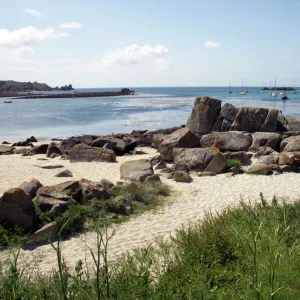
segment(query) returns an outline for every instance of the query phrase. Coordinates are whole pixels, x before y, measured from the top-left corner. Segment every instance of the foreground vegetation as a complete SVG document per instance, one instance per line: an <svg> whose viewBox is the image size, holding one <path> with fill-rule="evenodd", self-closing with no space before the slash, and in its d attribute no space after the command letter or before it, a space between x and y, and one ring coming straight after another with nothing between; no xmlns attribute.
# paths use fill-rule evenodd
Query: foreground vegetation
<svg viewBox="0 0 300 300"><path fill-rule="evenodd" d="M2 272L0 279L0 299L7 299L194 299L213 300L217 299L298 300L300 293L300 201L293 204L284 203L280 205L275 197L269 205L261 194L261 202L256 205L241 203L240 207L227 209L217 216L207 215L203 222L179 230L169 243L161 241L145 249L135 250L133 255L128 255L117 263L109 263L107 259L107 246L112 235L96 223L98 249L91 253L94 263L94 271L89 273L85 271L80 260L75 268L72 274L64 263L59 243L52 246L57 250L58 271L47 277L33 272L28 274L28 266L25 273L17 267L18 251L14 251L14 258L10 263L9 268Z"/></svg>

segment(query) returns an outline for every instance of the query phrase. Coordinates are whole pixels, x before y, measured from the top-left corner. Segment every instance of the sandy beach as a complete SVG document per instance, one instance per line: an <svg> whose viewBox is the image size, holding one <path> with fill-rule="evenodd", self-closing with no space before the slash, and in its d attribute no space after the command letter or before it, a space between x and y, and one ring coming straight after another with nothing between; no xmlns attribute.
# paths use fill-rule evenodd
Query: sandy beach
<svg viewBox="0 0 300 300"><path fill-rule="evenodd" d="M292 173L286 173L278 176L253 176L244 174L233 177L227 177L225 173L214 177L199 177L194 174L192 183L178 183L161 175L162 181L171 187L172 193L166 204L153 212L149 211L139 216L134 216L128 221L118 226L116 233L110 243L109 250L110 259L114 259L135 247L143 247L159 238L167 238L179 228L192 222L202 219L208 211L217 212L231 205L237 204L241 199L255 201L259 199L260 191L270 200L274 195L278 197L285 197L292 201L299 198L300 186L299 187L300 174ZM115 183L120 180L120 164L126 161L141 158L150 158L157 154L156 149L146 148L147 154L143 155L118 157L118 163L72 163L58 158L49 160L39 160L46 155L39 155L28 157L23 157L19 155L0 156L0 163L2 174L0 181L0 194L10 188L15 187L26 181L36 177L43 185L52 185L69 180L65 178L57 178L53 176L62 170L69 169L73 174L75 179L84 178L98 182L103 178L110 180ZM77 236L63 242L63 248L62 253L67 264L72 269L78 260L86 260L90 264L91 258L87 251L86 243L93 248L95 244L95 233L89 232L85 235ZM50 245L43 245L33 250L21 251L23 261L35 260L42 272L48 272L56 267L56 255ZM42 169L37 166L52 165L64 165L65 168L52 170ZM7 256L7 252L1 254L3 260Z"/></svg>

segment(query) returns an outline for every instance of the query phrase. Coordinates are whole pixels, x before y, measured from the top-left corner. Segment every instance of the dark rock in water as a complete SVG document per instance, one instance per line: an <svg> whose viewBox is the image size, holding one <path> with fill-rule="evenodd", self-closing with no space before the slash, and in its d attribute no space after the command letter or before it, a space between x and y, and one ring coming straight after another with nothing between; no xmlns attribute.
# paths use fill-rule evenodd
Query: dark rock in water
<svg viewBox="0 0 300 300"><path fill-rule="evenodd" d="M22 189L23 189L26 194L28 194L33 200L36 196L37 192L43 185L36 179L32 179L31 181L27 182L25 182L18 187Z"/></svg>
<svg viewBox="0 0 300 300"><path fill-rule="evenodd" d="M205 169L204 172L209 172L219 174L223 172L226 168L227 166L227 162L224 156L220 151L219 153L217 153L213 159Z"/></svg>
<svg viewBox="0 0 300 300"><path fill-rule="evenodd" d="M221 109L221 101L217 99L210 98L206 96L204 97L197 97L195 100L193 109L191 114L187 122L187 126L191 131L194 134L199 137L204 134L211 132L214 123Z"/></svg>
<svg viewBox="0 0 300 300"><path fill-rule="evenodd" d="M77 145L71 150L69 154L71 163L72 162L116 162L116 156L114 152L114 151L108 149L91 147L87 146L83 144L78 144L80 145Z"/></svg>
<svg viewBox="0 0 300 300"><path fill-rule="evenodd" d="M56 154L60 155L64 154L62 152L55 144L52 143L50 144L49 145L46 152L46 157L51 157L52 154Z"/></svg>
<svg viewBox="0 0 300 300"><path fill-rule="evenodd" d="M102 179L100 182L101 187L102 186L107 190L111 190L114 185L112 182L106 179Z"/></svg>
<svg viewBox="0 0 300 300"><path fill-rule="evenodd" d="M175 171L199 171L201 172L205 170L205 169L208 165L213 159L219 151L219 149L217 148L191 148L193 149L185 148L175 148L174 151L174 161Z"/></svg>
<svg viewBox="0 0 300 300"><path fill-rule="evenodd" d="M259 147L269 147L275 150L276 150L279 148L280 138L281 138L280 134L276 133L268 132L255 132L257 133L253 133L252 136L253 142L250 148L250 151L256 152L257 151L261 148Z"/></svg>
<svg viewBox="0 0 300 300"><path fill-rule="evenodd" d="M48 144L41 144L41 145L33 147L33 148L28 151L27 151L25 155L28 156L40 154L46 154L48 148Z"/></svg>
<svg viewBox="0 0 300 300"><path fill-rule="evenodd" d="M185 127L174 132L165 139L164 140L159 146L158 150L163 158L167 161L172 161L173 159L173 149L178 147L191 148L199 146L199 138L192 133L187 127Z"/></svg>
<svg viewBox="0 0 300 300"><path fill-rule="evenodd" d="M230 131L228 132L212 132L211 134L203 135L200 141L200 146L203 147L217 147L222 151L247 151L250 147L252 143L252 138L250 133Z"/></svg>
<svg viewBox="0 0 300 300"><path fill-rule="evenodd" d="M226 159L227 160L231 159L232 160L238 160L243 164L250 164L251 162L251 158L252 154L248 154L247 152L243 151L239 151L235 152L225 152L224 155Z"/></svg>
<svg viewBox="0 0 300 300"><path fill-rule="evenodd" d="M149 159L140 159L138 160L128 161L123 163L120 167L120 169L121 179L144 182L144 181L147 177L152 175L154 174L152 165Z"/></svg>
<svg viewBox="0 0 300 300"><path fill-rule="evenodd" d="M235 119L238 112L238 108L237 108L231 104L227 103L225 103L222 107L220 112L220 116L226 120L232 123Z"/></svg>
<svg viewBox="0 0 300 300"><path fill-rule="evenodd" d="M73 175L71 171L69 170L65 170L55 175L54 177L73 177Z"/></svg>
<svg viewBox="0 0 300 300"><path fill-rule="evenodd" d="M263 132L267 127L269 132L275 132L277 128L277 117L276 122L272 123L274 119L266 119L270 112L269 109L264 108L246 107L241 107L231 127L231 131L236 131L257 132L261 131L261 127L262 127L264 123ZM271 113L272 116L276 115L276 111ZM278 115L278 110L277 113Z"/></svg>
<svg viewBox="0 0 300 300"><path fill-rule="evenodd" d="M192 179L189 174L185 171L176 171L174 174L174 180L177 182L189 183L192 182Z"/></svg>
<svg viewBox="0 0 300 300"><path fill-rule="evenodd" d="M0 199L0 224L4 224L8 226L19 226L27 231L31 231L35 229L37 224L37 218L34 206L30 196L24 192L24 190L20 188L14 188L6 191Z"/></svg>

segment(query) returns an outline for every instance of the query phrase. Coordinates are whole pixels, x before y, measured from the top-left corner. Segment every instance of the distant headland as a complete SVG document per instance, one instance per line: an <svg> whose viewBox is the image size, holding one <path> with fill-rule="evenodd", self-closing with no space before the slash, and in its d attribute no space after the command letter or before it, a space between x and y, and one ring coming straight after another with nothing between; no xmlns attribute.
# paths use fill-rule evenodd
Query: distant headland
<svg viewBox="0 0 300 300"><path fill-rule="evenodd" d="M261 90L272 90L287 91L295 91L295 88L291 87L275 87L277 88L273 87L271 88L265 87Z"/></svg>
<svg viewBox="0 0 300 300"><path fill-rule="evenodd" d="M74 90L72 84L66 85L61 87L57 87L53 88L48 85L44 83L32 82L19 82L11 80L0 80L0 97L13 97L16 99L29 99L52 98L71 98L94 97L103 97L135 95L135 92L127 88L124 88L119 91L91 92L79 92L65 93L65 91L70 91ZM54 91L64 91L64 93L44 93L46 92L52 92ZM38 93L42 91L43 93Z"/></svg>

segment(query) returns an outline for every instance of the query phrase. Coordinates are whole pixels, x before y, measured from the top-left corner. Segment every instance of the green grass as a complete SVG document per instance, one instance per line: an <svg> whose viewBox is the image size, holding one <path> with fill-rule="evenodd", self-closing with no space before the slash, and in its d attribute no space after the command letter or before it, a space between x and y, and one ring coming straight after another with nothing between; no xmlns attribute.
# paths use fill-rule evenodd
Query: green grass
<svg viewBox="0 0 300 300"><path fill-rule="evenodd" d="M299 300L300 290L300 201L293 204L282 203L280 206L275 196L269 203L261 194L261 202L255 205L241 203L239 207L230 208L217 215L208 214L203 221L178 230L169 242L160 241L156 244L143 249L135 249L133 254L124 256L120 261L111 264L107 259L107 246L111 237L106 231L97 226L97 251L89 253L93 256L94 272L90 273L85 272L80 261L76 266L67 266L63 261L63 250L58 249L58 271L48 276L28 272L21 275L22 269L16 268L16 259L12 260L0 277L0 299L127 299L169 299L238 300ZM70 272L69 267L75 267L75 272ZM15 252L15 259L19 252Z"/></svg>
<svg viewBox="0 0 300 300"><path fill-rule="evenodd" d="M239 168L243 166L242 162L240 160L236 159L228 159L227 162L227 169L229 169L233 167L239 167Z"/></svg>

